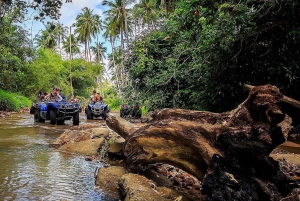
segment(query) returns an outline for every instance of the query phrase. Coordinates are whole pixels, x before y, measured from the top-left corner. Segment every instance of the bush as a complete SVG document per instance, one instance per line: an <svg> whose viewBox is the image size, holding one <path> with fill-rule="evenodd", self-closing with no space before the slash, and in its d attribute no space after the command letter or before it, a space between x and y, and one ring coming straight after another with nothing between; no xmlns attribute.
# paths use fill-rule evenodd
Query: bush
<svg viewBox="0 0 300 201"><path fill-rule="evenodd" d="M142 116L146 115L148 113L148 109L144 106L141 107L142 112Z"/></svg>
<svg viewBox="0 0 300 201"><path fill-rule="evenodd" d="M17 111L23 108L32 106L31 105L31 101L27 98L18 94L8 92L0 90L0 110L7 111Z"/></svg>
<svg viewBox="0 0 300 201"><path fill-rule="evenodd" d="M105 101L109 106L110 110L117 110L117 112L120 108L122 101L120 98L114 97L116 98L111 99L109 98L105 99Z"/></svg>

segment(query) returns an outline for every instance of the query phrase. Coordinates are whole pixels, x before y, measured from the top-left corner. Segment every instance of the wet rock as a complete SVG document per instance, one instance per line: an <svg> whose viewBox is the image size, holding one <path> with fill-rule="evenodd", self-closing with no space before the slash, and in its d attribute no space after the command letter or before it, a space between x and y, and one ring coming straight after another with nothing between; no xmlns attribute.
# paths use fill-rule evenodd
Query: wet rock
<svg viewBox="0 0 300 201"><path fill-rule="evenodd" d="M109 146L108 150L108 154L109 158L115 160L113 159L118 159L123 158L123 156L121 152L124 142L120 143L114 143Z"/></svg>
<svg viewBox="0 0 300 201"><path fill-rule="evenodd" d="M54 141L49 144L49 146L54 148L58 148L65 144L77 142L83 141L89 139L91 139L91 135L92 136L90 132L79 130L66 130L63 134L54 140Z"/></svg>
<svg viewBox="0 0 300 201"><path fill-rule="evenodd" d="M91 138L93 139L93 138L108 137L109 135L109 131L107 127L100 127L98 128L91 128L91 134L92 134Z"/></svg>
<svg viewBox="0 0 300 201"><path fill-rule="evenodd" d="M86 123L88 124L83 124L78 126L74 126L69 129L71 130L85 130L93 128L97 128L105 126L105 124L93 123Z"/></svg>
<svg viewBox="0 0 300 201"><path fill-rule="evenodd" d="M125 197L124 201L173 201L180 197L182 198L177 200L188 201L189 199L185 197L171 189L164 187L157 187L156 183L155 183L151 180L150 180L143 176L136 174L129 173L122 176L119 182L120 189L122 193L123 193Z"/></svg>
<svg viewBox="0 0 300 201"><path fill-rule="evenodd" d="M99 128L99 126L103 126L104 125L94 124L83 124L85 125L74 126L67 130L61 135L52 142L49 145L49 146L54 148L58 148L65 144L83 141L92 138L93 134L92 135L93 128Z"/></svg>
<svg viewBox="0 0 300 201"><path fill-rule="evenodd" d="M105 138L98 138L96 139L89 139L77 142L70 142L60 147L59 146L59 150L64 150L68 151L85 155L97 155L99 147L103 143L104 139Z"/></svg>
<svg viewBox="0 0 300 201"><path fill-rule="evenodd" d="M11 116L11 112L4 111L0 111L0 118L6 118Z"/></svg>
<svg viewBox="0 0 300 201"><path fill-rule="evenodd" d="M121 177L125 174L127 173L126 169L122 167L116 166L109 166L111 167L106 167L100 168L96 177L96 179L95 184L98 189L101 189L107 192L107 196L111 196L113 198L117 199L121 199L121 194L119 194L119 187L118 182Z"/></svg>
<svg viewBox="0 0 300 201"><path fill-rule="evenodd" d="M201 182L195 177L182 170L171 165L165 164L149 164L147 170L139 172L141 174L154 181L159 186L169 187L170 188L179 192L187 198L191 199L192 200L204 200L205 195L204 197L201 193Z"/></svg>

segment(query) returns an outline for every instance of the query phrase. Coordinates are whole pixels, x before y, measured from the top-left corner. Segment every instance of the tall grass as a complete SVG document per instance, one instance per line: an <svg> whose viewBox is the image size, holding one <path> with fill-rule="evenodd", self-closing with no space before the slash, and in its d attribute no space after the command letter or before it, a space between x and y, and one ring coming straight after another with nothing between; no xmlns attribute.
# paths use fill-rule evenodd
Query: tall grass
<svg viewBox="0 0 300 201"><path fill-rule="evenodd" d="M31 105L31 101L27 98L18 94L4 91L2 90L0 90L0 110L5 111L17 111L23 108L32 106Z"/></svg>

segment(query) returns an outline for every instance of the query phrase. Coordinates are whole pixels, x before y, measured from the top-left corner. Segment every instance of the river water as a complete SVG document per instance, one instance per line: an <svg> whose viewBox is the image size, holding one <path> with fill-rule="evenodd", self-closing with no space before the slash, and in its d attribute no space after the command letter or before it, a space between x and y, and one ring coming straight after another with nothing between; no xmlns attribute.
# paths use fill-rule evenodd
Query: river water
<svg viewBox="0 0 300 201"><path fill-rule="evenodd" d="M31 114L14 114L10 118L0 119L0 199L5 201L12 200L24 201L27 200L65 200L101 200L112 201L104 192L94 189L94 182L95 184L94 173L95 169L103 166L97 162L85 161L84 156L77 155L57 150L49 147L49 143L56 138L72 125L72 121L66 121L66 125L50 125L49 122L43 123L35 123ZM80 116L81 120L80 125L87 122L84 116Z"/></svg>

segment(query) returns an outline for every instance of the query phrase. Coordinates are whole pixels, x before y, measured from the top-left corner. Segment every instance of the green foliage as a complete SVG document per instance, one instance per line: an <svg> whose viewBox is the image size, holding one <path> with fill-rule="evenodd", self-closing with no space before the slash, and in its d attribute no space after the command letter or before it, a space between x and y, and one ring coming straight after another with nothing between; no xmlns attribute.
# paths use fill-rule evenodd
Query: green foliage
<svg viewBox="0 0 300 201"><path fill-rule="evenodd" d="M110 110L119 110L122 103L122 100L120 98L116 97L114 99L110 98L106 100L108 101L106 101L109 106Z"/></svg>
<svg viewBox="0 0 300 201"><path fill-rule="evenodd" d="M103 96L105 103L109 105L110 110L119 110L121 105L123 101L118 96L115 89L110 83L106 82L103 85L103 92L104 96Z"/></svg>
<svg viewBox="0 0 300 201"><path fill-rule="evenodd" d="M62 92L65 96L70 97L72 93L72 90L70 86L70 62L62 60L59 54L57 54L54 50L42 48L38 50L37 55L27 68L26 71L27 78L23 84L23 91L26 96L30 97L31 101L36 99L36 95L40 90L44 92L50 92L53 87L61 87ZM71 73L73 86L75 95L84 96L88 97L91 92L86 89L91 86L94 87L95 85L94 79L95 77L94 71L101 67L86 62L82 59L76 59L72 61L72 69Z"/></svg>
<svg viewBox="0 0 300 201"><path fill-rule="evenodd" d="M80 53L80 49L79 48L80 46L78 41L74 34L70 34L72 35L67 37L68 38L64 41L63 46L63 50L64 48L65 52L69 54L70 52L70 38L71 36L71 51L72 55L77 54L75 53Z"/></svg>
<svg viewBox="0 0 300 201"><path fill-rule="evenodd" d="M53 48L64 40L67 29L58 23L48 23L45 30L42 30L41 35L37 37L39 46L46 47L34 51L33 46L33 42L28 39L29 34L23 29L15 24L22 22L26 14L28 7L25 1L16 1L5 1L3 5L0 9L1 16L0 17L0 88L4 90L15 92L20 92L31 99L32 101L36 101L37 93L40 91L49 93L53 87L60 87L62 90L62 94L69 98L73 93L79 97L87 97L97 85L96 78L103 74L103 68L102 64L90 63L82 59L72 59L72 62L63 60L55 51L47 48ZM56 18L58 13L56 9L61 6L61 0L54 3L47 0L43 2L33 2L31 6L41 6L38 8L45 8L38 18L43 20L46 15ZM100 16L94 15L95 19L93 26L93 30L86 30L90 34L87 39L88 43L91 41L91 37L95 37L97 31L101 28L100 23ZM78 44L72 44L72 53L79 53ZM84 10L93 11L86 8ZM73 89L71 88L71 78ZM50 13L51 6L53 9Z"/></svg>
<svg viewBox="0 0 300 201"><path fill-rule="evenodd" d="M55 0L57 1L49 0L36 0L32 1L29 3L23 0L17 0L11 1L13 0L2 0L1 3L0 11L5 12L11 11L17 8L19 13L15 14L15 19L19 19L18 18L21 14L23 15L27 13L29 9L33 9L38 12L36 12L34 18L35 20L39 20L44 21L46 17L50 17L52 19L58 20L61 14L60 15L60 11L63 1L61 0Z"/></svg>
<svg viewBox="0 0 300 201"><path fill-rule="evenodd" d="M65 40L67 32L67 27L59 23L50 22L45 26L45 30L41 30L41 32L38 36L37 34L35 39L38 46L39 47L52 48L52 49L63 41Z"/></svg>
<svg viewBox="0 0 300 201"><path fill-rule="evenodd" d="M108 140L108 144L109 146L114 144L115 142L115 138L111 138Z"/></svg>
<svg viewBox="0 0 300 201"><path fill-rule="evenodd" d="M72 81L75 95L80 95L88 98L92 91L92 89L96 87L95 78L102 69L102 66L94 64L95 63L87 63L85 60L81 59L76 59L72 61ZM69 62L66 62L65 65L68 69L69 67Z"/></svg>
<svg viewBox="0 0 300 201"><path fill-rule="evenodd" d="M146 115L148 113L148 109L147 108L143 106L142 108L141 106L142 114L142 115Z"/></svg>
<svg viewBox="0 0 300 201"><path fill-rule="evenodd" d="M298 90L300 73L299 62L300 53L299 49L300 37L299 39L300 21L299 2L295 0L267 1L216 1L194 0L192 1L179 1L174 12L160 31L154 31L136 40L130 47L124 63L129 77L129 85L124 90L124 98L128 101L137 101L151 110L156 108L173 107L202 110L221 111L232 109L246 97L241 86L245 83L256 85L270 84L278 86L284 94L300 100L300 91Z"/></svg>
<svg viewBox="0 0 300 201"><path fill-rule="evenodd" d="M27 33L24 29L19 26L12 24L13 19L10 19L10 15L6 16L8 17L0 18L0 32L1 30L0 37L0 89L7 90L15 92L19 91L22 87L22 80L26 79L26 75L25 70L29 60L33 55L33 51L30 45L31 43L27 37Z"/></svg>
<svg viewBox="0 0 300 201"><path fill-rule="evenodd" d="M38 50L37 55L27 68L27 78L24 82L25 94L33 100L34 100L38 91L48 92L49 93L53 87L59 86L62 89L63 93L70 92L68 79L69 73L68 68L64 65L67 65L54 50L42 48Z"/></svg>
<svg viewBox="0 0 300 201"><path fill-rule="evenodd" d="M14 93L7 92L2 90L0 90L0 110L9 111L17 111L23 108L32 106L31 105L31 101L27 98L21 95Z"/></svg>

